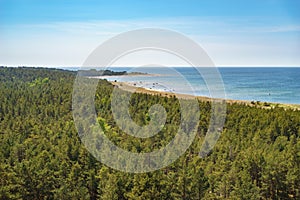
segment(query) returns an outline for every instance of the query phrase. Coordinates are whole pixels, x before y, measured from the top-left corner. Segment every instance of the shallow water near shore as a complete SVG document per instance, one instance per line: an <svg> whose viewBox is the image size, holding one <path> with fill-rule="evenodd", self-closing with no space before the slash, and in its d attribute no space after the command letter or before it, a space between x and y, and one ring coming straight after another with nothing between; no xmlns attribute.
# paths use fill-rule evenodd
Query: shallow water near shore
<svg viewBox="0 0 300 200"><path fill-rule="evenodd" d="M224 67L218 69L223 81L226 97L228 99L242 100L268 102L294 104L300 104L300 68L296 67ZM212 97L203 78L196 68L188 67L177 67L171 68L149 67L139 68L117 67L113 67L109 70L119 71L140 72L151 74L159 74L156 76L151 75L135 76L115 76L105 77L107 80L112 81L126 82L134 86L159 91L179 93L200 96Z"/></svg>

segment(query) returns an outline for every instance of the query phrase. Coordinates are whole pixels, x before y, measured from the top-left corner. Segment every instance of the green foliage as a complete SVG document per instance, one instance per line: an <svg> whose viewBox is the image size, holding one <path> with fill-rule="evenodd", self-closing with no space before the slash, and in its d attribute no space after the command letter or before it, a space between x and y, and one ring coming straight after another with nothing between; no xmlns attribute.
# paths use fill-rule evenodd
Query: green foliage
<svg viewBox="0 0 300 200"><path fill-rule="evenodd" d="M38 86L44 84L45 84L49 82L49 78L47 77L42 79L40 78L38 78L31 82L29 84L30 87Z"/></svg>
<svg viewBox="0 0 300 200"><path fill-rule="evenodd" d="M84 70L80 71L80 74L86 76L115 76L126 75L129 74L125 71L117 72L109 70L101 70L97 71L96 69L92 69L88 70Z"/></svg>
<svg viewBox="0 0 300 200"><path fill-rule="evenodd" d="M0 73L0 199L248 199L300 199L300 111L296 111L277 107L267 109L239 104L228 105L225 127L219 140L210 155L202 159L198 155L205 135L207 131L210 118L210 103L199 101L201 115L197 135L191 147L175 162L169 166L155 172L138 174L125 173L108 168L96 160L82 145L74 125L72 114L72 92L75 76L74 72L53 69L35 68L5 68L1 67ZM158 134L150 138L144 139L135 138L125 133L115 122L111 110L111 94L114 87L108 81L100 80L95 97L95 106L98 116L99 123L107 137L117 145L129 151L136 152L149 152L166 145L177 133L180 123L181 115L179 102L175 97L168 98L157 95L139 94L132 94L130 102L129 112L133 120L140 125L147 125L155 113L148 113L152 105L159 104L165 107L167 115L166 124ZM121 91L121 96L129 93ZM184 124L187 130L190 125Z"/></svg>

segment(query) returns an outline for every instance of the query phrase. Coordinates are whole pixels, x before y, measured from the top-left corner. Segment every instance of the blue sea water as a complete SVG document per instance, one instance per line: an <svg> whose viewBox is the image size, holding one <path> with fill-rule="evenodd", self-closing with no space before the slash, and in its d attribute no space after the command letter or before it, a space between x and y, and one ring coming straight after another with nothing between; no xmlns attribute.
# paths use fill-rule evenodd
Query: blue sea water
<svg viewBox="0 0 300 200"><path fill-rule="evenodd" d="M223 67L221 68L217 68L222 79L227 99L244 100L267 102L285 103L296 104L300 104L300 68L296 67ZM191 94L201 96L213 97L208 88L203 78L196 68L190 67L158 68L160 67L132 68L118 68L114 67L110 70L118 71L141 72L152 74L156 74L156 76L135 76L105 77L111 81L118 81L127 82L134 85L154 90L167 91L178 93ZM210 77L214 78L215 74ZM213 88L215 86L209 86Z"/></svg>

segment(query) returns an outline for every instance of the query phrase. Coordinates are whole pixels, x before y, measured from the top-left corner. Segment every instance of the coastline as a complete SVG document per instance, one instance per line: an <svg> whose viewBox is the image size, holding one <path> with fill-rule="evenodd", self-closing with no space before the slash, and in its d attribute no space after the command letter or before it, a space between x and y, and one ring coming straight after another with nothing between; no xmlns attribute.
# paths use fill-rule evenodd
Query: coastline
<svg viewBox="0 0 300 200"><path fill-rule="evenodd" d="M177 98L186 99L192 99L196 98L201 101L209 102L213 100L225 100L227 104L228 103L231 104L236 103L253 107L257 107L265 109L272 109L276 107L280 107L285 109L300 110L300 105L298 104L288 104L282 103L266 102L254 101L244 100L224 99L220 99L202 96L196 96L188 94L184 94L173 92L164 91L160 91L153 89L149 89L142 87L132 85L126 82L121 82L109 81L111 84L123 90L131 92L141 93L153 95L160 95L166 97L170 97L176 95Z"/></svg>
<svg viewBox="0 0 300 200"><path fill-rule="evenodd" d="M151 74L135 73L131 73L122 75L120 76L123 77L121 76L125 77L147 77L160 76L164 76L161 74ZM87 76L90 78L104 79L116 77L120 77L119 75L102 75L100 76Z"/></svg>

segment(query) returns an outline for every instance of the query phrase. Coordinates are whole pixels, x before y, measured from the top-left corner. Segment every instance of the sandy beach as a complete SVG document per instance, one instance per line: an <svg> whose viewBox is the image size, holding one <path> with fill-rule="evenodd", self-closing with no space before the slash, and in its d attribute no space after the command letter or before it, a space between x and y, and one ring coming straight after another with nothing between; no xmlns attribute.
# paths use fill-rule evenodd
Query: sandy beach
<svg viewBox="0 0 300 200"><path fill-rule="evenodd" d="M162 91L157 91L159 90L145 88L143 87L135 86L131 83L110 81L113 85L123 90L131 92L144 93L154 95L159 95L163 96L170 97L175 95L177 98L186 99L192 99L196 98L201 101L202 101L223 100L221 99L216 99L208 97L202 96L197 96L186 94L182 94L174 92ZM236 103L254 107L257 107L267 109L271 109L277 107L281 107L285 109L287 109L300 110L300 105L296 104L284 104L280 103L264 102L254 101L240 100L226 99L226 102L230 104Z"/></svg>

